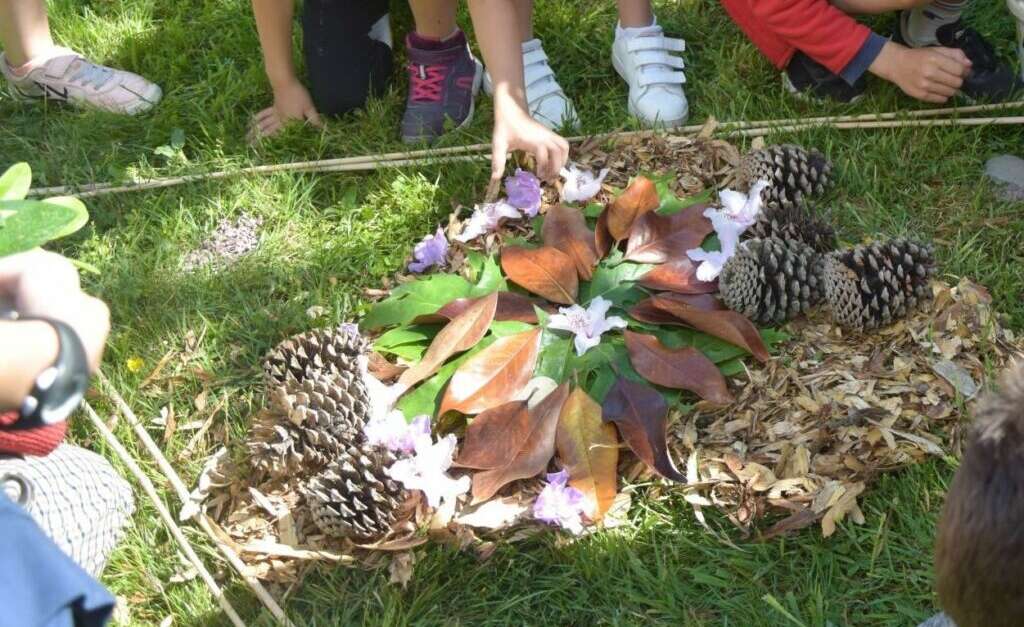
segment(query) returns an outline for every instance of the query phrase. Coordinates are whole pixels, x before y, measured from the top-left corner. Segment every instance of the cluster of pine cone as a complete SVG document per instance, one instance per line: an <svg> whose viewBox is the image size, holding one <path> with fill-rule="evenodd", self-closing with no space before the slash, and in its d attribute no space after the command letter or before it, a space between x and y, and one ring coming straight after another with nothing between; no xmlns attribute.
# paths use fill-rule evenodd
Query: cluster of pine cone
<svg viewBox="0 0 1024 627"><path fill-rule="evenodd" d="M767 324L780 323L823 303L829 308L836 322L847 329L862 331L886 325L910 313L917 304L930 296L929 279L934 272L934 256L931 247L908 239L896 239L838 251L835 230L809 207L807 200L822 193L830 184L832 165L821 153L792 145L776 145L754 151L745 156L735 173L734 180L738 186L747 190L759 179L769 183L762 193L764 208L757 222L744 233L747 240L725 265L719 278L720 291L727 306L754 321Z"/></svg>
<svg viewBox="0 0 1024 627"><path fill-rule="evenodd" d="M346 325L336 329L311 331L288 339L276 346L263 361L270 403L255 421L249 442L250 459L254 470L276 479L301 477L304 485L302 492L314 523L326 535L364 540L382 537L391 529L399 510L408 496L404 488L386 475L385 471L396 459L388 449L367 443L363 428L370 415L370 401L364 377L369 376L359 362L369 347L354 326Z"/></svg>

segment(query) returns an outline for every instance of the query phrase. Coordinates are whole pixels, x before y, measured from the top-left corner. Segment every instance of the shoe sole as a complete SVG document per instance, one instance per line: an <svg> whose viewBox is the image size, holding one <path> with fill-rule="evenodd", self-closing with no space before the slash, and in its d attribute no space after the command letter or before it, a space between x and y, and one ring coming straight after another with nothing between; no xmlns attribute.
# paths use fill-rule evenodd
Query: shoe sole
<svg viewBox="0 0 1024 627"><path fill-rule="evenodd" d="M49 97L45 93L38 95L32 95L24 93L13 83L9 81L7 91L15 101L24 102L43 102L81 109L90 109L120 115L135 116L145 114L152 110L162 101L163 95L162 89L154 83L149 93L145 95L136 94L144 104L134 109L116 111L93 105L86 100L75 100Z"/></svg>
<svg viewBox="0 0 1024 627"><path fill-rule="evenodd" d="M482 63L478 60L474 58L475 70L472 92L472 97L469 111L465 119L450 132L457 131L466 127L472 122L475 112L475 102L483 84L484 71ZM408 136L402 135L402 141L406 144L419 144L425 142L429 143L437 140L439 137L417 136Z"/></svg>
<svg viewBox="0 0 1024 627"><path fill-rule="evenodd" d="M792 82L787 74L783 71L782 77L784 88L797 99L818 104L855 104L862 100L866 94L862 93L847 101L842 101L829 98L819 98L805 91L799 90Z"/></svg>
<svg viewBox="0 0 1024 627"><path fill-rule="evenodd" d="M629 113L641 123L641 125L649 128L658 127L662 127L668 129L675 128L684 125L688 120L689 111L688 102L685 105L684 111L681 117L673 120L657 120L653 122L648 121L639 114L632 99L627 96L628 109ZM613 49L612 60L612 64L617 73L628 85L629 81L623 68L623 65L615 51Z"/></svg>

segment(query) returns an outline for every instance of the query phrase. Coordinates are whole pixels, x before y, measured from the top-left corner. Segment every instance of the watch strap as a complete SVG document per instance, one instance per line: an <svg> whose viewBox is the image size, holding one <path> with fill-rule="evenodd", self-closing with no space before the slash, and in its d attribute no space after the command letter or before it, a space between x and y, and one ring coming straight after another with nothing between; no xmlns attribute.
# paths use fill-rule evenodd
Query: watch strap
<svg viewBox="0 0 1024 627"><path fill-rule="evenodd" d="M20 418L11 428L22 429L55 424L66 420L79 405L89 385L89 372L88 359L83 345L76 331L64 322L47 318L21 318L20 322L33 320L47 323L54 329L58 338L58 354L54 363L39 374L32 389L21 405Z"/></svg>

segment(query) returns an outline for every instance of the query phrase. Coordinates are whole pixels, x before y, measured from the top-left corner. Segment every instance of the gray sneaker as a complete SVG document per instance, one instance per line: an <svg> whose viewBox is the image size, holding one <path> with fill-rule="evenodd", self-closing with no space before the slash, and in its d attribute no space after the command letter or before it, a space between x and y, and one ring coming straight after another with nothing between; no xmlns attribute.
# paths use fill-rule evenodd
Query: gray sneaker
<svg viewBox="0 0 1024 627"><path fill-rule="evenodd" d="M425 49L413 47L411 37L406 41L410 82L406 108L401 125L402 140L406 143L432 142L445 133L448 119L458 128L468 125L472 120L475 104L475 97L481 85L483 68L470 52L464 34L460 32L446 43L445 49Z"/></svg>

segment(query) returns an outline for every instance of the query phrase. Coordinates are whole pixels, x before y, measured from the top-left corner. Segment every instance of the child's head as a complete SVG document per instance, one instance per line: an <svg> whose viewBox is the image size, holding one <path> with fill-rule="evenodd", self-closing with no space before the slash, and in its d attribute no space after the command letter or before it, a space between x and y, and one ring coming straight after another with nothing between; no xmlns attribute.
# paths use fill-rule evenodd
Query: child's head
<svg viewBox="0 0 1024 627"><path fill-rule="evenodd" d="M961 627L1016 627L1024 624L1024 361L1014 367L1005 375L1000 392L980 402L968 447L950 488L939 525L935 564L938 594L943 610Z"/></svg>

